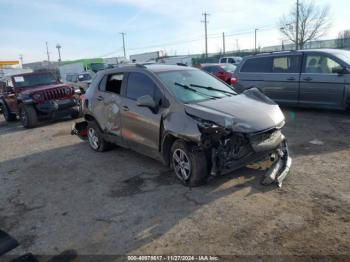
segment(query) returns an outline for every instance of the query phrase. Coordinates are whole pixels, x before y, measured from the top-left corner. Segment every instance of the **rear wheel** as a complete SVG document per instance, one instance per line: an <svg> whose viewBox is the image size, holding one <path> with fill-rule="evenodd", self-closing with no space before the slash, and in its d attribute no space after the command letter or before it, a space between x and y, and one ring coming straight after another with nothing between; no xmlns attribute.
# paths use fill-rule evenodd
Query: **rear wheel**
<svg viewBox="0 0 350 262"><path fill-rule="evenodd" d="M19 107L19 114L22 125L26 128L32 128L38 125L38 118L37 113L33 106L31 105L27 105L21 104Z"/></svg>
<svg viewBox="0 0 350 262"><path fill-rule="evenodd" d="M171 151L171 161L175 174L184 184L192 186L198 186L206 183L208 175L207 160L204 152L193 152L192 147L188 144L181 140L174 141Z"/></svg>
<svg viewBox="0 0 350 262"><path fill-rule="evenodd" d="M88 128L87 132L89 144L91 148L95 151L102 152L106 151L112 148L112 144L105 141L100 130L98 126L95 122L89 122L88 124Z"/></svg>
<svg viewBox="0 0 350 262"><path fill-rule="evenodd" d="M5 104L0 104L4 117L7 122L11 122L16 120L16 114L12 114L9 110Z"/></svg>

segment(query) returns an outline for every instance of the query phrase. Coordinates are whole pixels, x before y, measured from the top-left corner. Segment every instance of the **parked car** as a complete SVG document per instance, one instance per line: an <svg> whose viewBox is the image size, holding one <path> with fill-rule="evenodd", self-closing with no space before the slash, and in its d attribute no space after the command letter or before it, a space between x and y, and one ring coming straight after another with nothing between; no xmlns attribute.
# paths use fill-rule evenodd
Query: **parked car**
<svg viewBox="0 0 350 262"><path fill-rule="evenodd" d="M69 84L73 86L76 89L74 90L78 90L82 93L86 93L85 92L89 86L93 77L94 77L95 73L91 72L83 72L79 74L67 74L64 82Z"/></svg>
<svg viewBox="0 0 350 262"><path fill-rule="evenodd" d="M215 76L225 82L231 85L235 85L236 83L237 82L235 77L234 76L234 72L236 68L236 66L232 64L201 64L201 69Z"/></svg>
<svg viewBox="0 0 350 262"><path fill-rule="evenodd" d="M229 57L223 57L219 59L219 63L227 63L237 65L239 65L242 61L243 60L242 57L237 57L231 56Z"/></svg>
<svg viewBox="0 0 350 262"><path fill-rule="evenodd" d="M229 86L216 78L196 68L182 66L156 65L131 65L98 72L86 93L83 101L85 121L76 123L72 129L72 133L88 140L90 147L96 151L105 151L113 144L123 146L159 160L173 168L177 177L186 185L196 186L204 183L209 174L214 176L228 170L234 170L266 158L276 160L265 176L263 184L276 183L280 185L287 174L291 163L285 138L280 130L284 125L284 116L279 107L256 89L251 89L239 95Z"/></svg>
<svg viewBox="0 0 350 262"><path fill-rule="evenodd" d="M57 115L71 115L71 117L76 118L80 115L77 109L78 101L74 95L74 88L68 85L60 83L55 77L55 76L48 72L37 72L35 73L29 73L14 75L6 78L0 85L0 107L6 121L15 121L18 115L24 127L29 128L36 126L39 120L46 118L51 118Z"/></svg>
<svg viewBox="0 0 350 262"><path fill-rule="evenodd" d="M252 56L245 58L243 62L239 65L235 73L238 80L236 87L237 92L242 92L252 87L257 87L269 97L279 104L283 105L307 107L337 109L347 109L350 105L350 51L331 49L321 49L319 50L307 50L271 53Z"/></svg>

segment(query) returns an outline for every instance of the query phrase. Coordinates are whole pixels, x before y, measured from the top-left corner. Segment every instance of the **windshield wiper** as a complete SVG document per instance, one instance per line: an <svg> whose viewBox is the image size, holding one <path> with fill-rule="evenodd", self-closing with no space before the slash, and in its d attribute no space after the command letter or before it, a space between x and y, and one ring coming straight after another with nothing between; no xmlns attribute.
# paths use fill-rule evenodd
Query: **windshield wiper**
<svg viewBox="0 0 350 262"><path fill-rule="evenodd" d="M236 93L231 92L219 89L214 88L209 86L205 86L193 84L190 84L190 86L194 87L201 88L213 91L216 91L232 95L236 95Z"/></svg>
<svg viewBox="0 0 350 262"><path fill-rule="evenodd" d="M199 92L198 90L194 89L187 85L181 84L177 82L175 82L174 85L179 86L187 90L189 90L193 92L198 93L198 94L207 96L211 98L212 99L216 99L221 97L219 97L213 96L208 94L202 93L204 92Z"/></svg>

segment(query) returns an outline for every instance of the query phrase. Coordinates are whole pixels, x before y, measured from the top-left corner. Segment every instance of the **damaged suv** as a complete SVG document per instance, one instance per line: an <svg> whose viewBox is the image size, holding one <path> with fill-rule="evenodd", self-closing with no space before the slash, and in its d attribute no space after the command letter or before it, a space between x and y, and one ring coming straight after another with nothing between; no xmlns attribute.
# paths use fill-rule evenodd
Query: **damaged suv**
<svg viewBox="0 0 350 262"><path fill-rule="evenodd" d="M96 151L105 151L115 144L128 148L157 159L173 168L177 177L186 185L197 186L205 183L209 175L216 176L227 171L231 171L265 159L271 159L272 163L263 180L264 184L276 184L280 186L288 173L291 163L286 140L281 130L285 122L284 116L278 105L254 88L248 90L238 95L229 85L202 71L191 67L163 65L137 65L137 64L98 72L86 93L83 103L85 121L76 123L72 126L72 133L87 139L92 149Z"/></svg>

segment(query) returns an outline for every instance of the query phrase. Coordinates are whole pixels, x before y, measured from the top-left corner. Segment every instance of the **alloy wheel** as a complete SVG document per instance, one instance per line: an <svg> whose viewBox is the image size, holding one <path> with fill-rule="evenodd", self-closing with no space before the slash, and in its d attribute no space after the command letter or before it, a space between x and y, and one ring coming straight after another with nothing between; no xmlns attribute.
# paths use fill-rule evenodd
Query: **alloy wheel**
<svg viewBox="0 0 350 262"><path fill-rule="evenodd" d="M191 172L191 164L189 158L185 152L181 149L176 149L173 154L173 164L174 170L178 178L184 181L186 181L190 178Z"/></svg>
<svg viewBox="0 0 350 262"><path fill-rule="evenodd" d="M88 139L91 146L94 150L97 150L99 148L100 142L96 132L95 129L90 127L88 130Z"/></svg>

